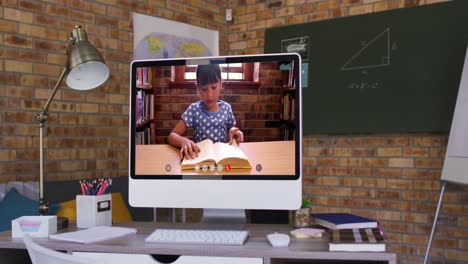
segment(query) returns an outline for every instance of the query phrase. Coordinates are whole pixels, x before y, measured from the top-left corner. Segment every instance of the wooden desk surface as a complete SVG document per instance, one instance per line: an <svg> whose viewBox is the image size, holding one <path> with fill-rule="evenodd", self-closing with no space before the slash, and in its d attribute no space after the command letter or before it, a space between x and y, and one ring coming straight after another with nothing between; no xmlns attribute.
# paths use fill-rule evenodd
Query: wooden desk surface
<svg viewBox="0 0 468 264"><path fill-rule="evenodd" d="M382 261L391 264L396 264L396 254L385 252L329 252L328 247L327 238L316 238L300 239L292 238L289 247L279 248L273 248L267 240L266 235L274 232L289 233L292 227L287 225L247 225L250 233L246 243L242 246L225 246L178 244L148 244L143 241L156 227L173 227L178 225L144 222L134 222L120 225L123 226L135 227L138 231L136 235L129 236L90 244L82 244L70 242L51 240L47 238L34 238L38 243L55 250L73 251L119 253L136 254L159 254L197 256L253 257L263 258L265 263L278 262L277 259L340 260L368 260L370 264L373 261ZM0 248L21 249L25 248L21 238L12 239L10 231L0 232Z"/></svg>
<svg viewBox="0 0 468 264"><path fill-rule="evenodd" d="M295 171L295 141L270 141L266 142L246 142L238 144L248 158L252 168L249 170L234 170L228 173L223 172L223 175L229 174L244 175L294 175ZM219 175L219 172L202 172L196 173L190 170L181 170L180 154L178 149L169 145L161 144L156 145L137 145L135 156L136 168L135 173L139 175L197 175L201 174L208 175ZM256 170L257 163L263 168L260 172ZM170 165L171 171L166 170L167 165Z"/></svg>

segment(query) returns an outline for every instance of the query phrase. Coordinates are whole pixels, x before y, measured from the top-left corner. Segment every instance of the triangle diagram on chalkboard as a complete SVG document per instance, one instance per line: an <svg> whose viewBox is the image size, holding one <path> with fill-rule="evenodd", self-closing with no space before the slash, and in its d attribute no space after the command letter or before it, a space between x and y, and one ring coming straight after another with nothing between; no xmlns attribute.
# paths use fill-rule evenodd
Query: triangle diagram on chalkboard
<svg viewBox="0 0 468 264"><path fill-rule="evenodd" d="M363 43L363 47L355 54L342 66L341 70L343 71L361 69L366 69L378 67L387 66L390 64L390 28L387 29L371 40L371 41Z"/></svg>

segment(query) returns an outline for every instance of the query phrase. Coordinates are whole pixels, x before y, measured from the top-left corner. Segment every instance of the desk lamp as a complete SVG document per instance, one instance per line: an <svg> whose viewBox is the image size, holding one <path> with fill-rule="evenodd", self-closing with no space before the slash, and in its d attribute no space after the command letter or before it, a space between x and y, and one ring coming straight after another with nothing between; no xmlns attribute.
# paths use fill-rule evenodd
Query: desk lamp
<svg viewBox="0 0 468 264"><path fill-rule="evenodd" d="M71 32L71 37L66 48L67 59L66 64L50 96L41 111L37 114L36 119L39 124L40 148L40 174L39 183L40 187L39 198L39 214L44 216L47 212L48 206L44 199L44 131L45 125L48 115L48 109L63 79L67 74L66 83L70 88L77 90L87 90L95 88L103 84L109 78L109 69L105 64L103 59L96 48L88 42L86 31L77 25Z"/></svg>

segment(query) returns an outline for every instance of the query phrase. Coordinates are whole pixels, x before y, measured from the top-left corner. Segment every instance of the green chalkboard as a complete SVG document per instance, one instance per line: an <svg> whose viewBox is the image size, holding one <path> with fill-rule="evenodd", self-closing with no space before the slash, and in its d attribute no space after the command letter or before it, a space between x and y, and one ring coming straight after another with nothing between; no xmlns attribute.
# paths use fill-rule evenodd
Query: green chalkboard
<svg viewBox="0 0 468 264"><path fill-rule="evenodd" d="M305 72L303 90L303 134L330 133L402 132L447 132L450 128L468 40L468 1L462 0L456 1L340 18L267 29L265 35L265 53L297 51L303 58Z"/></svg>

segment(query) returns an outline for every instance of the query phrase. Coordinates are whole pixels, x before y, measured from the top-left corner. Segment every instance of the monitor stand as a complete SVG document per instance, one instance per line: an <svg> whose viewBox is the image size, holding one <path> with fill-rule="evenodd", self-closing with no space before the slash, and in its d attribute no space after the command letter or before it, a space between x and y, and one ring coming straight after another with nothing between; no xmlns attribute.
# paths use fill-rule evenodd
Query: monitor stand
<svg viewBox="0 0 468 264"><path fill-rule="evenodd" d="M203 209L203 215L202 219L201 224L211 229L217 228L222 229L234 229L236 230L245 229L246 221L246 217L245 210L241 209Z"/></svg>

